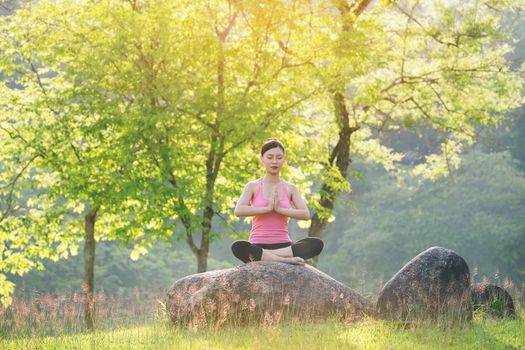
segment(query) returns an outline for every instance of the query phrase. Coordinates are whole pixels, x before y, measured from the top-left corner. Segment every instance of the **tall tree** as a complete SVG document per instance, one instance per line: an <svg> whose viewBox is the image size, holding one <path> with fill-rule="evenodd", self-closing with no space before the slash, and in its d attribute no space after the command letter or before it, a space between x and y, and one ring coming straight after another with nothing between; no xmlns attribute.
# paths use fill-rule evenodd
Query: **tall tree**
<svg viewBox="0 0 525 350"><path fill-rule="evenodd" d="M212 231L212 218L231 207L238 190L253 170L239 176L239 168L251 169L254 158L248 146L268 135L268 126L278 128L286 121L283 117L313 93L298 94L292 85L286 83L286 72L297 67L288 65L281 36L290 35L291 30L283 19L294 19L289 5L275 3L265 8L264 4L221 1L204 4L189 2L65 2L40 2L4 21L2 48L8 53L2 63L11 80L23 88L5 90L11 102L4 111L17 116L17 123L9 125L41 154L38 165L58 180L48 192L64 210L82 215L83 225L78 222L71 235L84 241L85 286L87 298L85 322L88 328L93 328L93 307L95 241L102 239L118 239L138 242L133 257L146 253L150 241L171 234L171 225L178 219L184 228L183 236L198 259L198 271L206 270L210 242L218 235ZM200 235L200 244L195 243L195 235Z"/></svg>
<svg viewBox="0 0 525 350"><path fill-rule="evenodd" d="M390 169L402 156L383 144L381 139L385 133L406 129L414 131L430 128L439 131L442 137L440 154L427 155L427 161L415 169L417 173L433 178L452 172L457 165L462 144L475 142L476 127L498 122L504 112L517 107L522 92L519 76L509 70L505 55L511 48L501 39L505 36L500 26L501 8L511 9L506 2L474 3L425 2L415 1L372 4L368 1L332 1L337 14L326 26L326 40L332 39L336 44L331 47L331 53L318 63L319 68L325 67L329 61L334 69L327 74L320 69L320 79L326 84L333 107L334 123L337 127L337 135L329 145L329 152L324 161L325 175L318 198L314 198L314 213L309 230L309 236L321 237L331 216L337 195L344 189L352 156L361 155L379 162Z"/></svg>
<svg viewBox="0 0 525 350"><path fill-rule="evenodd" d="M251 147L269 135L271 128L280 129L293 109L314 93L315 88L302 92L290 84L288 72L303 67L289 64L283 40L293 35L292 26L297 20L292 3L268 2L211 1L206 3L180 2L176 4L159 2L121 8L114 16L120 32L131 33L138 21L147 29L136 37L128 36L127 51L122 52L122 58L133 57L130 66L139 85L131 84L119 93L123 97L131 95L129 89L137 92L128 105L129 114L133 116L126 132L136 135L144 164L149 164L147 180L151 185L145 198L157 204L159 215L176 219L183 226L179 238L185 240L197 259L197 272L206 271L210 243L220 235L212 230L212 219L232 210L234 201L243 185L254 172L255 155ZM128 16L137 22L127 21Z"/></svg>
<svg viewBox="0 0 525 350"><path fill-rule="evenodd" d="M2 22L1 50L6 53L1 62L10 87L3 86L4 98L0 122L11 143L16 143L39 170L54 181L46 185L47 196L55 203L47 208L47 212L65 216L69 223L63 230L60 239L66 243L84 240L84 287L86 294L85 325L91 330L94 325L94 266L96 241L103 239L118 239L128 242L139 236L157 223L137 221L135 213L140 213L139 203L127 200L141 189L140 184L124 176L132 166L134 154L132 146L124 153L118 145L121 141L118 127L122 122L118 104L114 103L102 85L103 71L91 61L109 57L112 53L102 50L94 51L93 47L104 46L105 35L92 30L92 21L103 11L103 7L93 7L65 2L60 4L41 2L16 13ZM47 177L37 178L33 173L32 181L41 182ZM135 230L125 230L131 223L136 223ZM95 231L97 222L101 229Z"/></svg>

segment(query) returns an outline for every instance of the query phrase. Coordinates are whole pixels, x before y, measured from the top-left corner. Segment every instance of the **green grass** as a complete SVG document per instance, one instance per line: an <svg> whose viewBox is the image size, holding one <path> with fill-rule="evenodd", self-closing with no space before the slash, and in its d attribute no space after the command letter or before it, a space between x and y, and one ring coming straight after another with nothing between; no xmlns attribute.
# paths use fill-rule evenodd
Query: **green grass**
<svg viewBox="0 0 525 350"><path fill-rule="evenodd" d="M525 349L525 321L523 312L521 318L516 320L496 320L478 315L472 324L450 327L445 327L428 324L404 327L396 323L369 319L361 322L348 324L332 320L305 324L282 324L274 326L262 326L211 328L192 330L175 328L167 322L159 322L140 327L115 329L88 334L74 334L51 337L15 338L0 340L0 349L10 350L29 349L195 349L323 349Z"/></svg>

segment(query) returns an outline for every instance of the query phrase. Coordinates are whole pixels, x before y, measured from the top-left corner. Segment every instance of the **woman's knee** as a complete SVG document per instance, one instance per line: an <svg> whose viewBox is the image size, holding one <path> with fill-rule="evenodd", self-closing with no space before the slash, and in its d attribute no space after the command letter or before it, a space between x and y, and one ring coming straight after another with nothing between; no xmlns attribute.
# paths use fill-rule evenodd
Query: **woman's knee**
<svg viewBox="0 0 525 350"><path fill-rule="evenodd" d="M314 257L320 254L324 247L324 242L320 238L312 237L306 237L294 243L292 246L293 255L301 257L306 260Z"/></svg>
<svg viewBox="0 0 525 350"><path fill-rule="evenodd" d="M254 245L247 241L240 240L232 243L231 249L235 257L246 263L252 261L260 261L263 251L261 247Z"/></svg>

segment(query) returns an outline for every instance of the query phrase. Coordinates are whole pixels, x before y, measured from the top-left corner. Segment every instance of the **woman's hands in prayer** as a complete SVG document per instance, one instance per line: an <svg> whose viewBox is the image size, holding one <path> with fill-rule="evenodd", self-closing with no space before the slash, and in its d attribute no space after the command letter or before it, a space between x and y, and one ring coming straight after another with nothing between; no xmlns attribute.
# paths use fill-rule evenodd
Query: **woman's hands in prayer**
<svg viewBox="0 0 525 350"><path fill-rule="evenodd" d="M280 213L280 204L278 191L277 186L272 192L269 199L269 203L267 208L268 210L268 212L275 211L278 213Z"/></svg>
<svg viewBox="0 0 525 350"><path fill-rule="evenodd" d="M279 196L277 188L275 188L275 190L273 194L273 210L277 212L278 213L280 213L280 203Z"/></svg>
<svg viewBox="0 0 525 350"><path fill-rule="evenodd" d="M295 186L292 187L292 196L291 201L293 201L293 208L285 208L280 206L280 202L279 198L278 187L276 186L272 191L268 199L268 204L265 208L265 213L268 213L274 211L279 214L292 218L300 220L310 220L310 215L309 211Z"/></svg>

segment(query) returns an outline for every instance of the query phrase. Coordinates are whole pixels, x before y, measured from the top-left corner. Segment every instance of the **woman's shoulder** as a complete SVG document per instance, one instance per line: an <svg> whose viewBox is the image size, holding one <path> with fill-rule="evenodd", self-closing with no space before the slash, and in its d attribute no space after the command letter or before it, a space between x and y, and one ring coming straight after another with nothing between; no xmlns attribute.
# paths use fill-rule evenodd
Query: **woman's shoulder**
<svg viewBox="0 0 525 350"><path fill-rule="evenodd" d="M245 188L254 191L256 190L258 185L260 181L260 179L256 179L251 181L246 184Z"/></svg>
<svg viewBox="0 0 525 350"><path fill-rule="evenodd" d="M285 184L288 191L290 192L294 190L297 190L297 186L296 186L292 183L288 181L282 180L284 184Z"/></svg>

